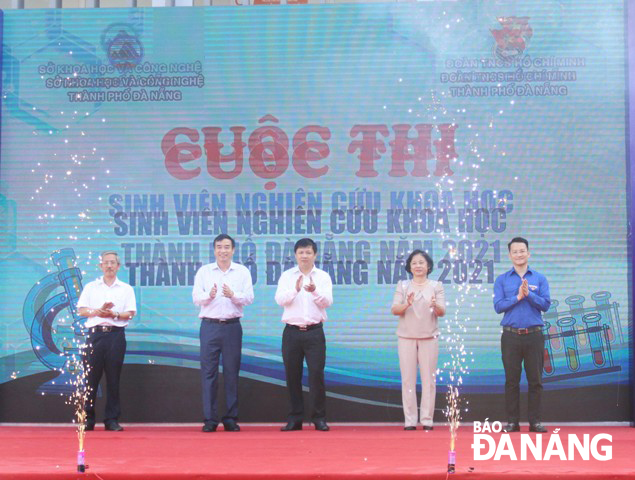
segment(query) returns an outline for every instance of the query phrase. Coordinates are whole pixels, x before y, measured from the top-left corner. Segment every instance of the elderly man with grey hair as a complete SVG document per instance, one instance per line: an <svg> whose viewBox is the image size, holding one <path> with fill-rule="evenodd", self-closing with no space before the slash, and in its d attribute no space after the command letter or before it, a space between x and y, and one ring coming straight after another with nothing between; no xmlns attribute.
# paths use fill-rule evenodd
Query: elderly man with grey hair
<svg viewBox="0 0 635 480"><path fill-rule="evenodd" d="M117 273L121 265L118 255L113 251L105 251L100 256L99 266L104 276L89 283L84 287L77 304L78 312L81 316L86 317L87 340L84 355L84 364L87 374L88 397L85 404L86 418L86 430L95 430L95 401L98 385L104 373L106 377L106 405L104 419L105 430L122 431L123 429L118 422L121 411L119 393L119 382L126 349L125 328L136 312L136 299L132 287L117 278Z"/></svg>

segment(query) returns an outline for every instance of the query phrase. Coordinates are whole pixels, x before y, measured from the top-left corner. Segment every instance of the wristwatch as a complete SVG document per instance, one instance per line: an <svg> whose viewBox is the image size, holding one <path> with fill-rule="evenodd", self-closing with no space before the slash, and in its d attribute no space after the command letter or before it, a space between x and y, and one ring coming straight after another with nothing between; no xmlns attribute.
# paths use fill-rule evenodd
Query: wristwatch
<svg viewBox="0 0 635 480"><path fill-rule="evenodd" d="M119 320L120 319L120 315L119 312L116 312L115 315L115 320Z"/></svg>

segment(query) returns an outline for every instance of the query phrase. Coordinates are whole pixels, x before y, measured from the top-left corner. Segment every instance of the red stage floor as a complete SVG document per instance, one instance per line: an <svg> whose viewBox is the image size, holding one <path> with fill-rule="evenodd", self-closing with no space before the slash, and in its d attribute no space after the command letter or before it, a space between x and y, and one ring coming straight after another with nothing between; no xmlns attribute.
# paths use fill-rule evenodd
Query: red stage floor
<svg viewBox="0 0 635 480"><path fill-rule="evenodd" d="M279 432L279 426L257 426L243 423L241 432L202 433L199 426L156 427L131 424L122 432L105 432L101 426L95 432L88 432L85 446L88 469L85 475L76 474L76 453L78 446L75 428L67 427L0 426L0 478L45 479L71 478L102 479L150 478L243 479L379 479L386 480L409 479L443 479L447 477L448 427L437 426L433 432L403 431L399 426L354 426L333 424L331 432L318 432L309 427L297 432ZM584 433L591 439L601 433L612 435L612 442L602 441L600 445L612 445L612 459L607 461L583 460L577 454L574 461L555 458L545 460L511 460L506 455L500 460L475 460L471 447L475 435L471 426L461 427L458 438L456 473L449 478L489 480L501 478L583 479L587 480L635 478L635 429L627 427L561 427L559 434L566 452L569 434L576 434L582 442ZM520 457L520 434L512 434L515 453ZM551 437L543 434L543 455ZM498 445L501 434L492 434Z"/></svg>

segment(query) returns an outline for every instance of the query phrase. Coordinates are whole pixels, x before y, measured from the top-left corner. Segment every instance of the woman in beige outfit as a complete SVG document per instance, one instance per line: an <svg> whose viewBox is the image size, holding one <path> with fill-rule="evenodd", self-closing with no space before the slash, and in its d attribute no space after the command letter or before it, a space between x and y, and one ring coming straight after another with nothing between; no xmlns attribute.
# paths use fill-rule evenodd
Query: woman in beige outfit
<svg viewBox="0 0 635 480"><path fill-rule="evenodd" d="M399 317L397 332L398 338L398 350L402 382L402 399L405 421L405 430L415 430L417 422L417 400L416 396L417 364L419 365L422 385L422 392L420 410L420 422L425 430L432 430L436 390L436 375L438 356L438 340L439 332L437 319L445 314L445 297L442 283L428 278L433 268L433 260L425 251L416 250L411 253L406 261L405 270L412 275L412 280L400 281L395 291L391 312Z"/></svg>

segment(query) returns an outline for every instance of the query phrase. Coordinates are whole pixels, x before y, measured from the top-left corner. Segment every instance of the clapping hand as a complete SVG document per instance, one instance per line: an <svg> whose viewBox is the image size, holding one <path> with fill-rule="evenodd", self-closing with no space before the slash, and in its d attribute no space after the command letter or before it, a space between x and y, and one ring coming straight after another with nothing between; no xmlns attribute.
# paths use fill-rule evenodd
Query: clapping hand
<svg viewBox="0 0 635 480"><path fill-rule="evenodd" d="M302 287L303 281L303 277L301 274L296 281L296 283L295 287L297 292L299 292Z"/></svg>
<svg viewBox="0 0 635 480"><path fill-rule="evenodd" d="M234 293L232 289L226 284L224 284L222 289L224 297L231 298L234 296Z"/></svg>
<svg viewBox="0 0 635 480"><path fill-rule="evenodd" d="M412 292L408 294L406 298L407 304L408 307L412 305L414 302L414 298L415 296L414 292Z"/></svg>
<svg viewBox="0 0 635 480"><path fill-rule="evenodd" d="M114 303L110 302L105 302L102 306L101 308L94 310L94 314L99 317L102 318L113 318L114 314L111 309L114 305Z"/></svg>
<svg viewBox="0 0 635 480"><path fill-rule="evenodd" d="M529 295L529 288L528 281L525 279L523 279L522 288L523 292L523 296L526 297Z"/></svg>
<svg viewBox="0 0 635 480"><path fill-rule="evenodd" d="M529 292L528 280L524 279L523 279L520 287L518 293L517 298L519 301L528 296Z"/></svg>
<svg viewBox="0 0 635 480"><path fill-rule="evenodd" d="M305 291L309 292L311 293L315 291L316 287L315 283L313 281L312 277L310 277L310 281L309 285L304 286Z"/></svg>

